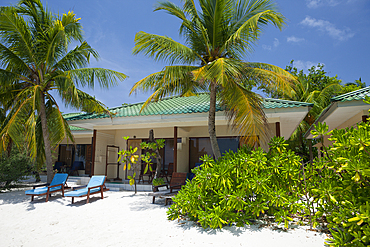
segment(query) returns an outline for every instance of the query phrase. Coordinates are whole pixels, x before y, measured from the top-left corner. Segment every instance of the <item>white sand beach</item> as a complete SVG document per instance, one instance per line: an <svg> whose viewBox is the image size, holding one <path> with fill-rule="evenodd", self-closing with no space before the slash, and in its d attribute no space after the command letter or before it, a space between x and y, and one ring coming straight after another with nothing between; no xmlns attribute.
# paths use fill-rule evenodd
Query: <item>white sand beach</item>
<svg viewBox="0 0 370 247"><path fill-rule="evenodd" d="M274 230L270 227L260 228L255 225L242 227L226 227L220 230L203 229L191 222L180 222L167 220L166 213L168 206L164 206L164 200L156 200L156 204L151 204L151 199L145 192L140 192L136 195L132 192L105 192L103 200L97 195L93 195L90 203L86 205L86 199L76 198L75 203L71 205L71 198L63 198L60 193L53 196L45 203L45 197L36 197L34 202L30 202L30 196L26 196L23 189L5 193L0 193L0 246L131 246L229 246L296 246L305 247L324 246L326 234L306 230L308 227L299 227L286 231Z"/></svg>

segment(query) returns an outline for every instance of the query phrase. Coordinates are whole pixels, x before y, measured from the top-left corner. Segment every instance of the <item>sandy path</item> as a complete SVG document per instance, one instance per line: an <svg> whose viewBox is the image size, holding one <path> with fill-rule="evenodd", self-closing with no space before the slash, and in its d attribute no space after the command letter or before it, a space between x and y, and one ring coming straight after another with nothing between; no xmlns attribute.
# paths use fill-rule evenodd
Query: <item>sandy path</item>
<svg viewBox="0 0 370 247"><path fill-rule="evenodd" d="M146 246L150 247L163 246L297 246L323 246L326 235L310 231L306 231L304 227L293 229L287 232L265 228L259 228L255 226L237 227L226 227L221 230L205 230L189 222L179 225L177 221L168 221L166 217L167 207L163 206L163 200L158 200L155 204L151 204L151 199L144 193L139 193L133 197L133 192L106 192L102 201L98 195L94 195L89 204L85 204L86 199L75 198L76 204L71 204L71 198L63 198L59 195L53 196L47 204L44 197L36 198L34 202L30 203L30 196L25 196L23 190L5 193L0 193L0 246L131 246Z"/></svg>

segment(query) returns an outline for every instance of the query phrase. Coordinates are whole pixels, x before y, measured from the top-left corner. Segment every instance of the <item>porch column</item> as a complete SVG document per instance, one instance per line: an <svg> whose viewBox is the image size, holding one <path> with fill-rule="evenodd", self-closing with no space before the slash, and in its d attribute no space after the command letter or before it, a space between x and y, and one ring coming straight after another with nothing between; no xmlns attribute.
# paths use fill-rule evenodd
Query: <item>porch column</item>
<svg viewBox="0 0 370 247"><path fill-rule="evenodd" d="M178 127L176 126L174 126L174 158L173 171L176 172L177 172L177 145L178 131Z"/></svg>
<svg viewBox="0 0 370 247"><path fill-rule="evenodd" d="M366 122L364 123L368 122L367 119L369 116L365 115L362 115L362 122Z"/></svg>
<svg viewBox="0 0 370 247"><path fill-rule="evenodd" d="M96 142L97 130L94 129L93 132L92 149L92 163L90 169L90 177L94 175L95 158Z"/></svg>
<svg viewBox="0 0 370 247"><path fill-rule="evenodd" d="M281 137L280 126L280 122L276 122L275 124L276 130L276 137Z"/></svg>

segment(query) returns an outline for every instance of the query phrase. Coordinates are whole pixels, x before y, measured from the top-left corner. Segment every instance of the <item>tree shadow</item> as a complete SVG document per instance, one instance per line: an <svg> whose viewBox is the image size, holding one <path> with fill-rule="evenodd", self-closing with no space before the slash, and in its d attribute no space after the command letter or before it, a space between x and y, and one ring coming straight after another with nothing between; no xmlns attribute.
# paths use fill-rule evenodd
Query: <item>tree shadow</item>
<svg viewBox="0 0 370 247"><path fill-rule="evenodd" d="M4 205L15 204L23 203L30 200L31 197L25 195L25 190L20 190L16 189L16 190L7 191L7 192L0 193L0 205Z"/></svg>

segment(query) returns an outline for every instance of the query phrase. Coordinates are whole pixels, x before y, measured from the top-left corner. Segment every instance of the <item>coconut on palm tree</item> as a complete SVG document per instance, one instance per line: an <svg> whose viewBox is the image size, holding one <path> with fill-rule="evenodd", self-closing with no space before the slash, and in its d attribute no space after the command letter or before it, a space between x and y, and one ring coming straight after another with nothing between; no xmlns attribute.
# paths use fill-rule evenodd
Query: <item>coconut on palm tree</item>
<svg viewBox="0 0 370 247"><path fill-rule="evenodd" d="M248 137L252 141L256 141L257 137L266 139L267 135L265 126L266 118L262 108L262 99L259 95L252 91L252 87L260 84L287 89L294 78L287 72L280 68L269 64L242 61L248 53L252 51L252 47L259 37L263 28L270 23L281 30L285 23L285 17L278 12L275 4L269 0L199 0L197 4L192 0L183 0L183 6L178 6L168 1L159 3L155 11L162 10L180 19L181 23L179 33L184 39L184 44L175 41L169 37L141 32L136 34L135 41L134 54L142 53L157 60L165 61L169 63L162 71L152 74L137 82L132 89L131 93L138 90L149 91L154 91L147 101L144 107L149 103L174 94L186 96L206 91L210 93L210 105L208 121L208 129L213 152L217 160L221 155L216 138L215 123L216 100L225 107L226 112L233 125L237 127L242 137Z"/></svg>
<svg viewBox="0 0 370 247"><path fill-rule="evenodd" d="M81 25L73 12L55 15L42 5L41 0L21 0L16 6L4 7L0 8L0 59L1 103L10 102L11 107L0 133L1 142L0 146L3 151L10 139L15 142L21 138L27 142L30 154L40 162L46 161L48 182L52 179L53 170L51 150L53 146L57 145L66 137L73 140L68 124L63 118L52 92L59 95L65 105L81 111L92 112L108 112L107 108L100 102L93 97L78 89L79 86L93 88L96 83L105 88L114 85L119 81L125 79L126 75L111 70L99 68L87 68L91 57L98 58L98 53L84 40ZM73 49L69 49L69 44L77 44Z"/></svg>

